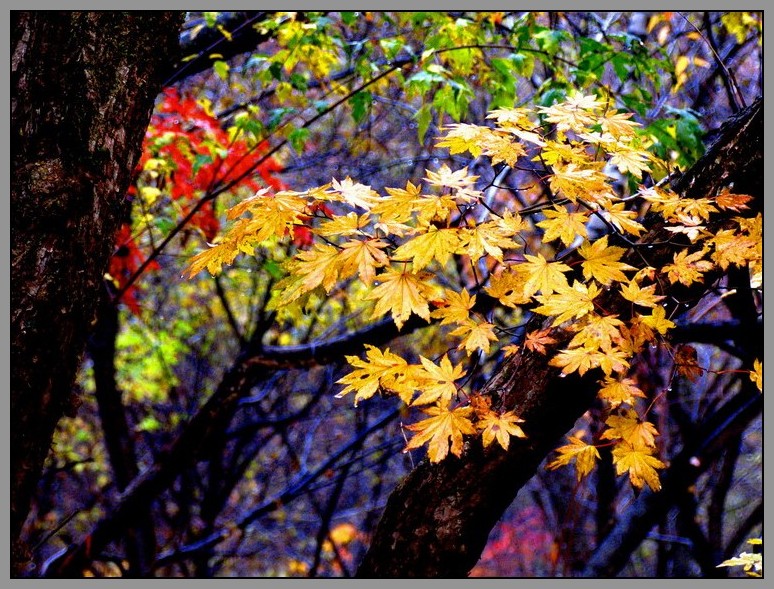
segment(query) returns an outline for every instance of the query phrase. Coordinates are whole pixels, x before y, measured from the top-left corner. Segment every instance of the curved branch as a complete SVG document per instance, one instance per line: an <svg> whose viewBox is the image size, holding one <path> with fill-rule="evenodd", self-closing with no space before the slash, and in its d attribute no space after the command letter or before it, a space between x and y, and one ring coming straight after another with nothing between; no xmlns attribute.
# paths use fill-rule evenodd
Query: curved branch
<svg viewBox="0 0 774 589"><path fill-rule="evenodd" d="M466 576L480 556L493 526L559 439L591 405L597 393L592 373L582 377L570 375L563 379L557 378L559 370L549 366L547 357L528 351L506 358L482 392L495 398L494 407L499 410L512 410L525 421L526 440L514 440L506 453L492 446L484 450L479 439L468 442L461 457L448 457L435 465L424 461L397 487L390 497L369 549L357 572L357 577L443 577ZM700 161L680 178L682 196L689 198L714 195L719 188L733 182L736 190L740 184L748 185L758 207L762 205L762 102L759 98L752 106L729 122L718 141ZM668 243L668 232L658 218L650 216L644 222L651 228L641 241L654 245L647 253L653 267L672 260L673 247L655 244ZM627 313L623 306L602 294L598 303L611 312Z"/></svg>
<svg viewBox="0 0 774 589"><path fill-rule="evenodd" d="M163 85L169 86L211 67L216 59L225 61L236 56L253 50L270 37L269 33L262 33L252 25L265 19L272 12L264 11L249 12L224 12L219 14L214 27L192 28L182 33L180 39L180 52L181 58L172 68L172 72ZM228 32L229 36L225 35L218 27Z"/></svg>

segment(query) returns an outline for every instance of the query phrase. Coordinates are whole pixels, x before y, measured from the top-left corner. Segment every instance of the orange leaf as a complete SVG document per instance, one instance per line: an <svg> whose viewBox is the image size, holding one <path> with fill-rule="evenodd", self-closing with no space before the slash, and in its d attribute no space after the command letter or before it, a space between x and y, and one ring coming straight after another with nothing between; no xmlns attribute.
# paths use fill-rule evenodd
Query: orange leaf
<svg viewBox="0 0 774 589"><path fill-rule="evenodd" d="M535 330L527 334L525 338L524 347L528 349L542 354L546 354L546 345L551 345L558 342L548 334L552 333L550 328L546 328L541 330Z"/></svg>
<svg viewBox="0 0 774 589"><path fill-rule="evenodd" d="M723 191L715 197L715 202L720 208L739 212L742 210L750 208L745 204L754 198L752 196L743 194L733 194L726 187Z"/></svg>

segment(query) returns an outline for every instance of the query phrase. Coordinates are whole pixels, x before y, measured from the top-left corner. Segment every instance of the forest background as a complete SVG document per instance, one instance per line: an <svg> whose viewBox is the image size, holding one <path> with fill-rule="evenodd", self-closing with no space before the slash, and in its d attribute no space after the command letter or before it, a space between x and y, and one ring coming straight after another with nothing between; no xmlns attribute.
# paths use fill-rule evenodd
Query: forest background
<svg viewBox="0 0 774 589"><path fill-rule="evenodd" d="M24 576L457 576L591 576L704 577L753 574L762 523L762 238L762 144L743 124L761 125L755 99L762 95L762 14L742 12L431 12L191 13L157 42L182 50L163 80L136 160L96 290L83 359L68 391L23 523ZM570 286L549 271L567 262L593 290L628 284L627 336L609 311L614 303L596 304L608 337L594 364L594 349L551 330L567 320L595 330L575 299L562 309L547 297ZM514 373L562 391L555 401L518 405L523 411L491 411L493 382L502 384L514 357L537 358L533 372ZM450 491L451 504L438 481L453 481L459 464L498 464L508 455L524 471L512 478L502 466ZM410 385L457 408L440 430L430 428L420 402L405 389L406 365L413 367ZM406 269L410 259L418 290L402 296L377 296L390 267ZM630 319L652 329L630 356L615 355L633 328ZM603 120L616 121L629 151L605 151ZM574 141L595 155L585 177L567 147ZM406 235L448 235L452 242L408 248ZM668 211L668 198L653 188L670 186L694 202ZM512 270L526 262L543 266L560 285ZM647 207L672 223L672 236L656 238ZM713 144L742 160L701 164ZM417 555L413 561L384 547L391 534ZM588 192L612 194L595 216L586 204ZM622 254L646 249L664 262L655 266ZM482 509L491 486L503 487L495 510ZM582 262L602 252L604 277ZM339 252L356 251L354 261L338 266ZM713 191L691 195L697 177ZM430 521L410 509L419 496ZM519 138L496 151L505 131ZM445 549L467 536L472 548ZM480 426L456 417L476 412ZM418 199L446 212L419 210ZM405 513L387 504L400 496ZM34 215L13 201L12 212ZM738 567L717 567L736 556ZM258 222L246 229L246 211ZM552 360L565 347L565 361Z"/></svg>

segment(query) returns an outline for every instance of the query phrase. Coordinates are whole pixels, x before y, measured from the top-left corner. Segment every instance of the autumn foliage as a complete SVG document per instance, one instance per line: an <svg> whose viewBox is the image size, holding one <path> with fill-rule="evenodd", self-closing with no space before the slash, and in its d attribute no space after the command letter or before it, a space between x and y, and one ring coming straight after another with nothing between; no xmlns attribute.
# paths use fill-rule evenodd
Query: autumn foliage
<svg viewBox="0 0 774 589"><path fill-rule="evenodd" d="M713 268L749 267L751 281L761 280L761 217L734 217L731 227L716 234L705 231L705 223L718 211L742 212L749 197L728 192L687 200L665 188L666 169L648 150L649 139L629 113L615 112L604 98L576 93L564 102L546 107L497 109L489 114L494 127L452 123L437 144L454 152L489 157L493 165L540 162L539 181L549 188L550 201L528 208L502 195L489 203L466 168L428 170L423 183L388 189L383 196L349 178L302 191L263 189L228 212L234 223L216 245L194 257L187 272L192 276L205 268L215 274L240 253L251 254L258 243L287 238L308 227L317 238L310 249L299 252L285 263L286 277L276 286L274 308L298 308L310 295L344 288L372 303L371 318L390 315L400 330L412 315L451 326L449 353L412 364L396 354L367 345L365 359L348 356L352 371L339 381L344 387L338 396L354 393L355 404L378 394L394 395L426 416L407 428L414 433L405 450L426 445L431 462L462 453L466 436L480 435L485 446L496 442L506 450L513 437L524 437L519 416L492 410L489 400L465 389L464 356L491 354L502 345L506 354L519 353L507 315L476 312L477 293L484 292L505 307L546 316L549 326L526 334L523 346L547 355L563 375L601 369L599 396L610 409L600 439L586 441L572 435L548 468L575 463L579 479L591 472L599 455L596 446L610 443L617 474L627 474L635 487L660 488L657 470L666 466L657 456L657 430L637 402L644 395L629 374L632 358L649 346L667 346L672 323L660 301L668 284L691 285ZM661 268L650 267L645 246L637 243L646 210L661 216L674 236L674 261ZM445 278L453 264L464 266L475 278L471 288L450 289ZM611 169L636 182L636 192L623 196L613 186ZM605 234L593 239L587 230L592 220L601 221ZM614 296L629 310L624 314L607 312ZM542 241L530 241L524 236L536 226L544 230ZM622 261L628 248L638 252L638 266Z"/></svg>
<svg viewBox="0 0 774 589"><path fill-rule="evenodd" d="M200 233L207 242L213 241L220 230L219 216L216 211L215 191L227 185L232 192L241 189L256 191L266 186L278 191L285 187L276 174L282 168L274 157L265 157L268 144L256 140L249 130L236 124L226 128L215 116L208 101L184 95L174 88L167 88L160 97L146 133L141 157L134 174L135 181L129 188L128 198L139 201L148 218L139 218L137 225L143 228L134 232L130 224L122 225L116 239L116 250L111 261L109 274L117 290L124 290L128 279L138 271L145 258L138 244L141 234L149 231L146 221L155 217L155 224L173 225L193 212L186 224L186 228ZM125 289L122 299L133 312L138 313L137 288L132 284ZM176 217L167 219L161 210L176 212ZM158 269L158 262L152 260L145 270Z"/></svg>

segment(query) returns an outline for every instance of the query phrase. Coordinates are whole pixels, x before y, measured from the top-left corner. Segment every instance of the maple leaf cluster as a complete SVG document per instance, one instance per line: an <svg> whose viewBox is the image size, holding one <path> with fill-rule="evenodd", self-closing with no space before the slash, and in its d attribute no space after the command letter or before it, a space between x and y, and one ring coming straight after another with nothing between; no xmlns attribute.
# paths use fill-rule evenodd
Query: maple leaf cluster
<svg viewBox="0 0 774 589"><path fill-rule="evenodd" d="M275 158L265 156L267 145L258 141L237 124L225 128L213 113L207 100L183 96L174 88L165 88L147 129L140 158L134 173L134 180L128 191L128 197L137 204L142 214L131 224L123 223L116 237L116 251L111 259L108 276L118 291L125 290L121 299L134 314L140 313L136 284L126 287L127 281L146 259L139 245L140 238L152 231L152 226L181 220L197 207L196 211L187 222L187 227L199 232L207 242L213 241L221 228L213 200L207 194L218 186L231 185L232 191L242 188L254 192L266 186L276 190L284 189L284 184L276 175L282 168ZM253 253L245 244L236 244L235 249L247 253ZM159 264L154 259L145 270L159 269ZM176 219L169 219L170 209ZM233 262L236 253L226 260Z"/></svg>
<svg viewBox="0 0 774 589"><path fill-rule="evenodd" d="M544 165L542 202L527 205L506 196L491 202L466 166L454 171L446 164L427 172L421 183L378 192L349 178L303 191L260 191L230 211L234 223L216 246L193 257L188 272L191 276L205 268L215 274L242 252L249 254L257 243L283 239L304 227L316 237L312 245L288 259L270 305L277 309L299 306L312 295L329 296L355 286L374 319L389 315L400 330L413 315L446 328L445 334L453 343L437 362L421 356L415 364L389 351L366 346L365 358L347 356L352 371L341 379L340 397L354 392L356 404L377 394L394 395L427 416L407 428L415 434L405 449L426 446L431 462L463 453L465 437L480 436L485 447L495 442L506 450L512 437L524 437L519 415L494 411L482 396L464 391L460 382L466 373L460 362L475 355L534 353L549 355L549 363L565 375L600 370L599 396L611 410L601 439L611 444L618 474L628 473L633 486L659 489L657 470L665 466L656 456L656 428L638 415L635 406L644 394L629 375L631 359L647 347L664 343L674 325L663 304L667 284L693 284L714 268L749 267L752 282L761 271L761 218L735 217L727 231L711 234L704 229L709 218L723 209L743 213L749 197L726 192L701 199L686 199L658 185L646 186L661 169L648 150L649 139L629 113L616 112L603 98L575 93L562 103L534 108L499 108L488 115L493 127L459 123L448 126L437 146L511 166L524 159ZM676 240L673 261L662 268L650 267L644 247L638 256L625 256L646 229L640 222L645 208L662 215ZM522 344L512 343L512 331L497 314L476 312L476 299L481 290L509 309L525 309L547 318L543 328L527 333ZM595 447L574 436L560 451L553 467L575 461L579 478L589 473L599 455ZM625 198L617 192L605 166L611 166L641 185L636 193ZM609 233L591 240L587 228L593 219L603 222ZM467 268L474 281L453 286L458 267ZM574 256L557 255L567 249L576 251ZM527 236L543 232L538 243Z"/></svg>

